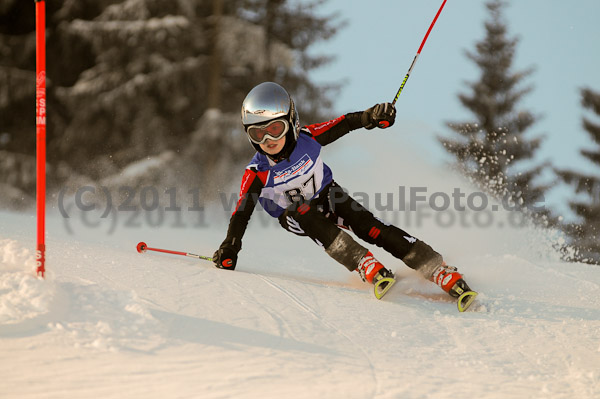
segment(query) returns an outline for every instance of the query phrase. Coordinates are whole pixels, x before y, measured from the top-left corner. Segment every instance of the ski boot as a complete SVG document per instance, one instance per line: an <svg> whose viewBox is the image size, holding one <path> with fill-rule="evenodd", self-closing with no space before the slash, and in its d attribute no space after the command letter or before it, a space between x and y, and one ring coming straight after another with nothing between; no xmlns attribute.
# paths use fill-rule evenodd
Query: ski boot
<svg viewBox="0 0 600 399"><path fill-rule="evenodd" d="M394 285L396 281L392 272L384 267L381 263L374 258L373 254L369 251L360 261L357 270L363 280L368 282L374 284L374 293L377 299L381 299L389 290Z"/></svg>
<svg viewBox="0 0 600 399"><path fill-rule="evenodd" d="M459 312L464 312L471 304L477 295L478 293L470 289L460 273L458 272L456 267L450 265L449 267L444 261L439 268L435 270L430 279L439 286L452 297L457 298L457 304Z"/></svg>

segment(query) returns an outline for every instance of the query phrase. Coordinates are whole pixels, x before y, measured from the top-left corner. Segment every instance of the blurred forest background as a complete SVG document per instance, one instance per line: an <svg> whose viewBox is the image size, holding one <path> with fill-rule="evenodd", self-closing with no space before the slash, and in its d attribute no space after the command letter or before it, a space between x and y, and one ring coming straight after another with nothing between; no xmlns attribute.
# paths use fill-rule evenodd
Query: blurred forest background
<svg viewBox="0 0 600 399"><path fill-rule="evenodd" d="M77 187L91 182L114 188L121 186L198 187L204 201L210 201L222 188L214 176L221 182L238 182L240 169L252 155L252 147L243 139L239 113L241 102L251 88L264 80L277 81L290 91L299 105L302 124L330 120L334 96L341 83L313 84L309 72L332 61L331 55L311 55L310 46L329 39L345 25L339 14L324 15L319 11L325 0L54 0L47 2L48 193L50 199L63 187ZM458 100L472 115L472 120L447 122L449 133L439 137L440 142L455 159L455 167L488 193L521 203L535 222L547 226L557 226L569 234L579 253L571 259L600 263L600 181L598 170L587 175L553 168L551 164L530 165L544 138L527 135L536 120L535 114L520 107L519 102L533 88L525 85L533 69L515 71L512 61L519 41L509 33L509 24L502 16L504 1L491 0L486 3L490 17L485 23L486 33L467 54L467 59L476 64L482 75L468 84L469 92L457 93ZM35 2L0 0L0 208L28 210L35 204ZM535 211L532 207L548 188L537 179L545 171L574 187L571 207L579 220L565 225L551 210ZM588 114L581 124L597 146L580 152L600 168L600 94L592 88L581 88L581 106Z"/></svg>
<svg viewBox="0 0 600 399"><path fill-rule="evenodd" d="M338 27L335 16L317 16L318 1L296 2L277 0L55 0L47 2L47 83L48 115L47 140L49 192L85 181L124 182L118 179L126 169L132 186L152 184L168 187L187 185L199 188L203 195L217 192L212 176L218 176L221 181L239 180L239 169L231 164L245 164L252 155L252 147L241 139L240 106L247 92L258 83L268 80L279 82L295 95L295 101L302 104L302 121L308 123L330 119L331 96L336 86L314 86L308 77L309 71L331 60L326 56L310 56L306 50L311 44L331 37ZM31 116L35 93L35 2L1 0L0 5L0 182L4 206L28 208L35 197L35 121Z"/></svg>

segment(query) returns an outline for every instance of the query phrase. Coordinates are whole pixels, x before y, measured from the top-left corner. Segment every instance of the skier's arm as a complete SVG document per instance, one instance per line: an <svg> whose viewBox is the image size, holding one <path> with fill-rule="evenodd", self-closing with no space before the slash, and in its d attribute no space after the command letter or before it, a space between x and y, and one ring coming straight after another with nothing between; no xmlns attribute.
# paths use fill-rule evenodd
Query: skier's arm
<svg viewBox="0 0 600 399"><path fill-rule="evenodd" d="M316 141L323 146L331 143L353 130L363 127L361 120L361 116L362 112L356 112L354 113L350 113L329 121L305 126Z"/></svg>
<svg viewBox="0 0 600 399"><path fill-rule="evenodd" d="M239 199L235 209L230 219L227 235L223 242L213 256L213 260L216 267L230 270L234 270L236 266L238 254L242 247L242 238L244 234L251 216L256 205L257 200L264 185L264 183L255 168L249 167L246 171L243 177L241 186Z"/></svg>
<svg viewBox="0 0 600 399"><path fill-rule="evenodd" d="M331 143L353 130L361 128L372 129L375 127L388 127L394 124L396 112L395 107L390 103L381 103L361 112L357 112L349 113L335 119L325 122L306 126L305 128L309 130L314 139L323 146Z"/></svg>

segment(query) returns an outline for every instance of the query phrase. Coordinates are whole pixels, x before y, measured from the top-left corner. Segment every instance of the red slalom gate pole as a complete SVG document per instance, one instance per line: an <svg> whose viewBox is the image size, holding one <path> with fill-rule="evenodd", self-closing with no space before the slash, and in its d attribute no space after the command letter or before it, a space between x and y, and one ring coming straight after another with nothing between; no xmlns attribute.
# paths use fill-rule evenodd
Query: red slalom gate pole
<svg viewBox="0 0 600 399"><path fill-rule="evenodd" d="M35 0L36 6L36 144L36 172L37 176L36 193L37 221L37 238L36 261L37 263L36 272L38 276L45 277L45 211L46 189L46 60L45 37L45 0Z"/></svg>

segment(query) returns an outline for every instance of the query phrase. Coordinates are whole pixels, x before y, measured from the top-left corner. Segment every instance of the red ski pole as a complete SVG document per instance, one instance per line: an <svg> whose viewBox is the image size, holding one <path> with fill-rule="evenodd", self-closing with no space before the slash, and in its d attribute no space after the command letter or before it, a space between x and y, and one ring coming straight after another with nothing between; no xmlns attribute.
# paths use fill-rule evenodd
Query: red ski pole
<svg viewBox="0 0 600 399"><path fill-rule="evenodd" d="M184 256L210 261L214 261L212 257L204 256L180 251L176 251L164 249L154 248L148 247L146 243L142 242L139 242L136 248L139 253L143 253L147 251L152 251L165 253Z"/></svg>
<svg viewBox="0 0 600 399"><path fill-rule="evenodd" d="M431 24L421 44L416 55L413 60L409 69L392 103L394 106L397 101L412 71L428 37L440 14L447 0L444 0L436 15Z"/></svg>

